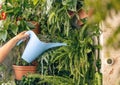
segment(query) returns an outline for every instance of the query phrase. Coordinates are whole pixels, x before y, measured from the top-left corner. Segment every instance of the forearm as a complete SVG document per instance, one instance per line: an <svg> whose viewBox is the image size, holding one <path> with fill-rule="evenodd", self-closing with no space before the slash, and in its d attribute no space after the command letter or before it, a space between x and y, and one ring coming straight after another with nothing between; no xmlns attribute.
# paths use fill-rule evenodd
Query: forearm
<svg viewBox="0 0 120 85"><path fill-rule="evenodd" d="M19 40L15 37L10 40L0 48L0 63L2 63L2 61L6 58L9 53Z"/></svg>
<svg viewBox="0 0 120 85"><path fill-rule="evenodd" d="M29 37L30 36L26 34L25 35L26 31L24 31L20 33L10 40L4 45L0 48L0 63L3 62L3 61L7 56L9 53L19 40L27 40L25 39Z"/></svg>

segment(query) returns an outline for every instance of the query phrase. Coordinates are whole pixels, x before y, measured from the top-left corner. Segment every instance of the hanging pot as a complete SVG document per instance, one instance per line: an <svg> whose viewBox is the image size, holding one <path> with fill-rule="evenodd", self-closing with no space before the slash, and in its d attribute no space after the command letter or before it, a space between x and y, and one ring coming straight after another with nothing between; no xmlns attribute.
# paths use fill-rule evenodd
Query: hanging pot
<svg viewBox="0 0 120 85"><path fill-rule="evenodd" d="M38 22L34 21L28 21L29 25L28 23L29 27L31 26L33 29L32 30L35 34L39 34L40 32L40 27L39 29L40 26Z"/></svg>

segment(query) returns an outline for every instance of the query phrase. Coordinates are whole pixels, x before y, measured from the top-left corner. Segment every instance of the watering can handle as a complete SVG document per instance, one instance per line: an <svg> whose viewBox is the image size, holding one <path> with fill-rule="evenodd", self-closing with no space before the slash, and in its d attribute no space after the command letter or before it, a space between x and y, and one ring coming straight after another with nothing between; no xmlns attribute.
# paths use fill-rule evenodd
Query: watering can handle
<svg viewBox="0 0 120 85"><path fill-rule="evenodd" d="M23 40L19 40L21 41L18 41L16 45L18 46L19 44L23 42ZM24 33L30 35L30 33L28 32Z"/></svg>
<svg viewBox="0 0 120 85"><path fill-rule="evenodd" d="M21 41L17 42L17 47L21 42L22 44L23 40L19 40Z"/></svg>

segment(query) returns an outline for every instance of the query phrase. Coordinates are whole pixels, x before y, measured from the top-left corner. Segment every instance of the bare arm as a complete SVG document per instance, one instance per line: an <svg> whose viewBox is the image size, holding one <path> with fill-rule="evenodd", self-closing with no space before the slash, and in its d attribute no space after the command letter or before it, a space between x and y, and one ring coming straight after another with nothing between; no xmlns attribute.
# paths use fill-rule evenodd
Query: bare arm
<svg viewBox="0 0 120 85"><path fill-rule="evenodd" d="M0 63L2 63L5 58L6 58L9 53L19 40L27 38L28 36L28 35L24 33L27 31L23 31L25 32L22 32L17 35L10 40L0 48Z"/></svg>

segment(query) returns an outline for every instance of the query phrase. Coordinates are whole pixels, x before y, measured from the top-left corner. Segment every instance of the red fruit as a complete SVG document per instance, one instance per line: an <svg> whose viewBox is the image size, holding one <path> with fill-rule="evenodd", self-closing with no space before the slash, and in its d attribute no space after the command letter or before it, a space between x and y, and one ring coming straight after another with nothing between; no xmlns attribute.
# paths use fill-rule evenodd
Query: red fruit
<svg viewBox="0 0 120 85"><path fill-rule="evenodd" d="M6 18L6 14L7 13L3 12L0 14L2 15L2 19L5 20Z"/></svg>

